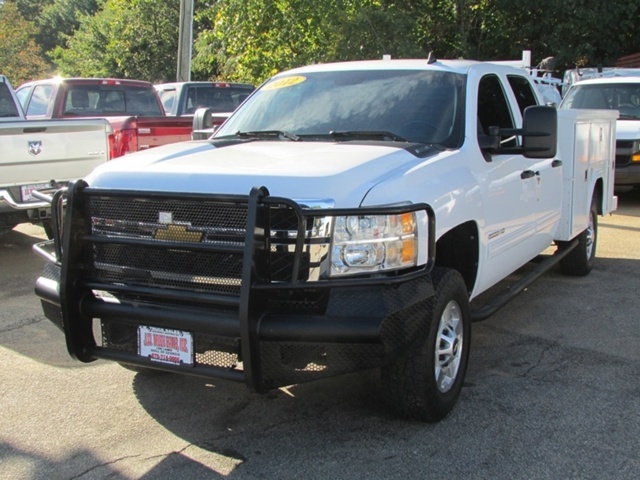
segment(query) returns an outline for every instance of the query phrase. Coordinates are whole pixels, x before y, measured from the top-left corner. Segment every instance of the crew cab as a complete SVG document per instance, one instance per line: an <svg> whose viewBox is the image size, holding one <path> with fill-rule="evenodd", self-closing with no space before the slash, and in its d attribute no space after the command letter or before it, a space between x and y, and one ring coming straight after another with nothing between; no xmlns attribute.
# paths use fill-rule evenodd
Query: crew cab
<svg viewBox="0 0 640 480"><path fill-rule="evenodd" d="M50 203L36 197L36 191L51 192L67 185L68 181L86 176L97 166L107 161L107 140L111 132L110 125L103 119L89 119L68 121L56 120L27 121L7 77L0 74L0 235L7 232L19 224L29 222L43 226L50 238L53 234L50 215Z"/></svg>
<svg viewBox="0 0 640 480"><path fill-rule="evenodd" d="M167 117L155 90L150 82L136 80L104 78L57 78L28 82L20 86L16 92L28 119L62 119L95 117L106 118L111 125L113 133L110 139L109 158L114 158L137 151L185 140L191 140L192 119Z"/></svg>
<svg viewBox="0 0 640 480"><path fill-rule="evenodd" d="M618 111L619 115L616 130L616 160L614 185L622 187L640 187L640 69L610 69L600 77L582 80L573 84L566 94L560 106L563 109L604 109Z"/></svg>
<svg viewBox="0 0 640 480"><path fill-rule="evenodd" d="M67 188L64 224L52 242L38 245L35 250L50 262L35 286L46 316L63 331L70 356L85 363L104 358L146 373L158 370L240 382L256 392L365 369L379 369L389 406L402 417L430 421L440 420L453 409L462 388L469 357L472 322L486 319L554 264L569 275L588 275L595 263L598 217L616 209L612 175L616 112L562 110L545 106L528 72L513 67L463 60L438 60L432 57L427 60L389 60L320 64L282 72L259 87L208 140L170 145L132 155L126 163L110 162ZM518 271L523 277L498 295L488 290ZM491 296L480 305L470 304L483 293ZM62 194L52 208L62 210ZM534 259L534 268L520 269ZM552 245L554 253L542 255Z"/></svg>

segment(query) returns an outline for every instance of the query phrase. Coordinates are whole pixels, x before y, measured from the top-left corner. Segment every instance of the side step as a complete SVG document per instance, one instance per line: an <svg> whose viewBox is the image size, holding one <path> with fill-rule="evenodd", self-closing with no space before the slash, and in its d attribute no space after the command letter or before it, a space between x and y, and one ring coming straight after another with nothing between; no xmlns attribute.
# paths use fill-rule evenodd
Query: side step
<svg viewBox="0 0 640 480"><path fill-rule="evenodd" d="M543 258L533 269L514 284L509 286L499 294L492 298L483 306L471 311L471 322L480 322L488 318L514 298L531 284L555 265L578 245L578 239L574 239L571 243L562 249L558 248L552 255Z"/></svg>

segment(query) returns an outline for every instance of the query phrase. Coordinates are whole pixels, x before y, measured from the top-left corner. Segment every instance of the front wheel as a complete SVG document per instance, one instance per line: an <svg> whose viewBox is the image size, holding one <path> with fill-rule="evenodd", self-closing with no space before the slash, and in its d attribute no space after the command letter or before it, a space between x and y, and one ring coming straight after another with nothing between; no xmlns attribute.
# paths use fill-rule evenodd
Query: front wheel
<svg viewBox="0 0 640 480"><path fill-rule="evenodd" d="M455 270L436 267L432 273L435 295L430 299L425 316L425 321L429 322L427 338L422 340L418 346L405 352L392 364L382 368L382 382L384 391L391 408L401 416L412 419L434 422L444 418L453 408L459 396L466 371L470 345L470 314L468 294L465 283L461 275Z"/></svg>
<svg viewBox="0 0 640 480"><path fill-rule="evenodd" d="M42 226L48 239L52 239L54 235L53 227L52 222L49 218L48 220L44 220L42 223Z"/></svg>
<svg viewBox="0 0 640 480"><path fill-rule="evenodd" d="M598 223L598 213L596 203L594 198L591 203L587 228L578 236L578 244L573 250L560 260L560 268L563 274L574 276L583 276L588 274L592 269L595 263L595 258L597 241ZM559 247L562 248L562 243Z"/></svg>

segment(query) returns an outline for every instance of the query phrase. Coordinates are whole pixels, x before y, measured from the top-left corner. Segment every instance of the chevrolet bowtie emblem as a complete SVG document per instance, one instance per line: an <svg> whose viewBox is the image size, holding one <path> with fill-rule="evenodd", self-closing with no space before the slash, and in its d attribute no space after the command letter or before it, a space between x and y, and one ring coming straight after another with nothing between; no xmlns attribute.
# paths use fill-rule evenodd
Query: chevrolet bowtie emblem
<svg viewBox="0 0 640 480"><path fill-rule="evenodd" d="M162 228L157 229L154 236L155 239L160 240L178 242L199 243L202 239L203 233L195 231L188 231L186 226L180 225L168 224L166 229Z"/></svg>

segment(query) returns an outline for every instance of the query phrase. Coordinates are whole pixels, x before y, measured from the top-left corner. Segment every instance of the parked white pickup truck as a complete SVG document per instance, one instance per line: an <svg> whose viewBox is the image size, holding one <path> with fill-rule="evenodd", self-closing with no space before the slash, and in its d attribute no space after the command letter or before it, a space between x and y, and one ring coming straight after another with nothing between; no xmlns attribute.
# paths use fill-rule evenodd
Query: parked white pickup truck
<svg viewBox="0 0 640 480"><path fill-rule="evenodd" d="M50 204L34 196L33 191L54 191L67 184L69 180L81 178L106 161L108 154L108 136L111 128L104 119L27 121L13 90L6 77L0 76L0 234L5 233L20 223L30 222L43 225L49 236L53 234L51 225Z"/></svg>
<svg viewBox="0 0 640 480"><path fill-rule="evenodd" d="M616 112L557 110L543 105L527 71L489 63L427 60L391 60L315 65L278 74L256 91L209 140L176 144L129 156L126 163L109 163L68 187L64 228L52 243L35 247L50 263L35 286L46 315L64 331L69 354L83 363L105 358L142 371L161 370L243 382L255 392L379 366L390 406L402 416L429 421L441 420L453 407L463 386L470 346L471 321L485 319L554 264L572 276L589 274L595 260L598 216L616 209L612 180ZM556 244L556 248L508 290L473 310L469 302Z"/></svg>
<svg viewBox="0 0 640 480"><path fill-rule="evenodd" d="M579 81L573 84L565 96L559 108L564 109L606 109L619 112L616 130L616 160L614 186L619 187L631 187L640 188L640 69L610 69L596 77Z"/></svg>

